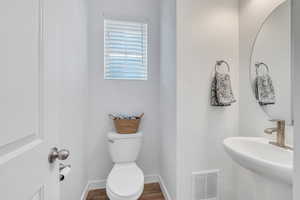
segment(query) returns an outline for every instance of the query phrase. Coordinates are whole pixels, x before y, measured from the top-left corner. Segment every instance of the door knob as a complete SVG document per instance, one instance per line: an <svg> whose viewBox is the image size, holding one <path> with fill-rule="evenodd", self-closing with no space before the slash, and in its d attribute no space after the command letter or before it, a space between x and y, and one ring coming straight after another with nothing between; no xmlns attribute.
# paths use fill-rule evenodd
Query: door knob
<svg viewBox="0 0 300 200"><path fill-rule="evenodd" d="M48 157L49 164L50 163L56 162L55 161L56 159L61 160L65 160L69 157L70 153L69 150L63 149L59 151L58 152L58 148L54 147L55 148L52 148Z"/></svg>

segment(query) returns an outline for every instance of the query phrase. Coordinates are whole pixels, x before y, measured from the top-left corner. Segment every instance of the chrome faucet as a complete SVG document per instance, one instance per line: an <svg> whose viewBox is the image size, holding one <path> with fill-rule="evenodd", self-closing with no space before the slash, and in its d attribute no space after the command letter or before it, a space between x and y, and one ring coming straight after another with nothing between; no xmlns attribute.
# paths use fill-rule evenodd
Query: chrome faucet
<svg viewBox="0 0 300 200"><path fill-rule="evenodd" d="M285 141L285 120L269 120L277 123L277 127L275 128L268 128L263 131L267 134L271 134L275 132L277 133L276 140L276 142L269 142L270 144L278 146L282 148L289 149L293 149L290 147L286 146Z"/></svg>

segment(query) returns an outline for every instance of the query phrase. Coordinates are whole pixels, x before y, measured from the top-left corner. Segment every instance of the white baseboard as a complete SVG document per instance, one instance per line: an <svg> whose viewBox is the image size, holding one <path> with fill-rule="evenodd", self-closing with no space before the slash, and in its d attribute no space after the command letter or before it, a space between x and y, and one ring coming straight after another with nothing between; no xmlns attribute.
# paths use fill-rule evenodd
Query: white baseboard
<svg viewBox="0 0 300 200"><path fill-rule="evenodd" d="M106 186L106 181L105 179L103 180L94 180L88 181L87 185L85 187L81 197L81 200L86 200L88 192L91 190L100 189L104 189ZM170 196L162 179L159 175L146 175L145 178L145 184L154 183L159 183L162 190L164 196L166 200L171 200Z"/></svg>
<svg viewBox="0 0 300 200"><path fill-rule="evenodd" d="M171 200L171 197L163 180L161 176L158 176L159 181L158 181L160 185L160 187L165 198L165 200Z"/></svg>
<svg viewBox="0 0 300 200"><path fill-rule="evenodd" d="M88 188L89 184L87 182L86 186L85 186L81 196L80 200L86 200L87 198L88 193L89 189Z"/></svg>
<svg viewBox="0 0 300 200"><path fill-rule="evenodd" d="M154 183L158 183L159 181L159 176L157 175L146 175L145 177L145 181L144 179L145 184Z"/></svg>
<svg viewBox="0 0 300 200"><path fill-rule="evenodd" d="M106 180L105 179L103 180L92 180L88 181L87 185L85 187L81 197L81 200L86 200L88 193L90 190L101 189L105 188L106 184Z"/></svg>

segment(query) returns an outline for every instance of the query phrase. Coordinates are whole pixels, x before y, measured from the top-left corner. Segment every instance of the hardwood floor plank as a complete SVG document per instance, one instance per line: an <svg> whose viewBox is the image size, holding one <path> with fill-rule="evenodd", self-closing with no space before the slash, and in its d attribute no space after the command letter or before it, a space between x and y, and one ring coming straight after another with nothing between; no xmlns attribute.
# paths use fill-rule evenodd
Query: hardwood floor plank
<svg viewBox="0 0 300 200"><path fill-rule="evenodd" d="M145 184L144 189L144 190L143 194L156 193L160 193L162 192L160 187L159 183L154 183L150 184Z"/></svg>
<svg viewBox="0 0 300 200"><path fill-rule="evenodd" d="M165 200L165 199L162 193L159 183L153 183L149 184L145 184L143 193L139 200ZM105 189L98 189L96 190L92 190L88 192L88 195L86 200L109 200L109 198L107 197Z"/></svg>
<svg viewBox="0 0 300 200"><path fill-rule="evenodd" d="M149 194L143 195L143 196L138 199L140 200L164 200L164 196L160 193L151 193L153 194Z"/></svg>

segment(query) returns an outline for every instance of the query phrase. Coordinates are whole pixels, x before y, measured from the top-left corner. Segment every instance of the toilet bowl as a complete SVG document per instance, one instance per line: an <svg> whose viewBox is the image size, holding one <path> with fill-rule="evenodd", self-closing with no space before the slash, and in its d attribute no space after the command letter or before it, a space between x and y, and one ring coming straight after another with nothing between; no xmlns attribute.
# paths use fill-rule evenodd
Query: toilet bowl
<svg viewBox="0 0 300 200"><path fill-rule="evenodd" d="M111 200L137 200L141 195L143 191L144 187L144 175L141 169L134 163L129 163L127 164L115 164L113 168L108 177L106 187L107 194L110 199Z"/></svg>
<svg viewBox="0 0 300 200"><path fill-rule="evenodd" d="M108 196L110 200L137 200L141 195L143 191L144 187L144 175L142 171L135 162L138 156L140 149L142 141L142 133L130 134L119 134L111 131L108 135L108 141L109 151L114 165L111 171L108 176L106 186L106 191Z"/></svg>

